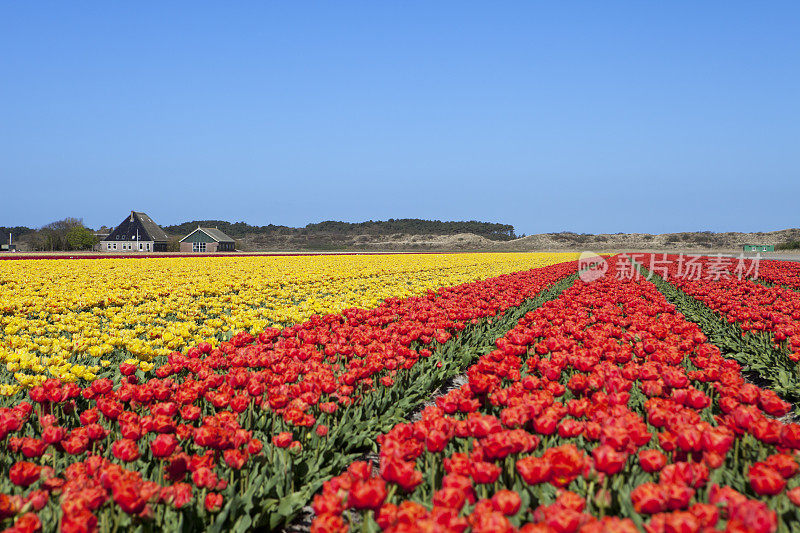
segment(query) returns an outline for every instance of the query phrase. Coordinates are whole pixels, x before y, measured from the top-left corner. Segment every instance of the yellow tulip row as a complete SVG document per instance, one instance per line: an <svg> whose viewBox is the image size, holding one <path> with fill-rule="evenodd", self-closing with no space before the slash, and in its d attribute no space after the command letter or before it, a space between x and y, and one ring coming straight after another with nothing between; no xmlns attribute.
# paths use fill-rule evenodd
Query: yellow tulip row
<svg viewBox="0 0 800 533"><path fill-rule="evenodd" d="M404 254L359 256L337 255L265 257L152 258L64 260L0 261L0 396L16 394L21 388L34 386L51 376L67 381L92 380L103 367L130 359L149 371L152 358L204 341L217 342L240 329L258 333L268 326L280 326L304 321L314 314L336 313L351 307L372 308L388 297L406 297L438 288L576 259L577 254L500 254L480 253L472 254Z"/></svg>

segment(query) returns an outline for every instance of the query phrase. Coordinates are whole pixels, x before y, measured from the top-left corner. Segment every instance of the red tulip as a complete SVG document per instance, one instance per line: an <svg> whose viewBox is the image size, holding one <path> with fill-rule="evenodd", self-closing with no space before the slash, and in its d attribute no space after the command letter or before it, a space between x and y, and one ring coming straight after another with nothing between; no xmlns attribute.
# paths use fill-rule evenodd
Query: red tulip
<svg viewBox="0 0 800 533"><path fill-rule="evenodd" d="M667 458L663 453L657 450L641 450L638 455L640 466L647 472L656 472L661 470L666 464Z"/></svg>
<svg viewBox="0 0 800 533"><path fill-rule="evenodd" d="M719 511L717 507L710 504L700 503L696 503L689 508L689 512L693 514L701 527L713 527L717 524L719 517Z"/></svg>
<svg viewBox="0 0 800 533"><path fill-rule="evenodd" d="M369 509L376 510L381 506L387 495L384 481L380 479L372 479L365 481L356 481L350 489L347 499L348 506L357 509Z"/></svg>
<svg viewBox="0 0 800 533"><path fill-rule="evenodd" d="M178 445L178 440L173 434L160 434L150 444L150 448L153 455L158 458L162 458L169 457L174 452Z"/></svg>
<svg viewBox="0 0 800 533"><path fill-rule="evenodd" d="M788 490L786 494L790 500L795 506L800 507L800 487L795 487L795 488Z"/></svg>
<svg viewBox="0 0 800 533"><path fill-rule="evenodd" d="M481 484L487 484L494 483L498 478L501 472L501 468L494 464L481 461L476 461L471 464L470 470L470 474L475 482Z"/></svg>
<svg viewBox="0 0 800 533"><path fill-rule="evenodd" d="M279 448L285 448L289 446L293 439L293 436L291 432L284 432L277 435L273 436L272 441L275 446Z"/></svg>
<svg viewBox="0 0 800 533"><path fill-rule="evenodd" d="M775 454L766 459L765 464L778 472L783 478L787 479L793 477L798 471L800 467L792 455L785 454Z"/></svg>
<svg viewBox="0 0 800 533"><path fill-rule="evenodd" d="M228 449L223 452L223 456L226 464L231 468L235 470L240 470L244 465L247 461L248 457L246 453L241 451L237 449Z"/></svg>
<svg viewBox="0 0 800 533"><path fill-rule="evenodd" d="M41 467L29 462L20 461L11 466L9 470L9 479L16 485L23 487L27 487L39 480L41 472Z"/></svg>
<svg viewBox="0 0 800 533"><path fill-rule="evenodd" d="M786 482L779 472L763 463L756 463L749 468L748 472L748 476L751 486L756 493L760 495L774 495L779 493L784 489Z"/></svg>
<svg viewBox="0 0 800 533"><path fill-rule="evenodd" d="M453 509L460 510L466 501L466 495L464 491L453 487L444 487L434 493L432 501L435 506L445 507Z"/></svg>
<svg viewBox="0 0 800 533"><path fill-rule="evenodd" d="M206 488L211 489L215 488L218 483L219 479L215 473L209 467L200 467L193 472L191 477L196 486L200 488Z"/></svg>
<svg viewBox="0 0 800 533"><path fill-rule="evenodd" d="M222 508L223 500L223 496L224 495L212 492L207 494L204 503L205 509L209 512L218 512Z"/></svg>
<svg viewBox="0 0 800 533"><path fill-rule="evenodd" d="M520 510L521 504L521 497L514 491L506 489L502 489L494 494L491 500L495 510L502 513L507 516L515 515Z"/></svg>
<svg viewBox="0 0 800 533"><path fill-rule="evenodd" d="M534 484L546 482L550 479L551 468L549 463L546 459L531 456L519 459L516 463L516 470L527 484Z"/></svg>
<svg viewBox="0 0 800 533"><path fill-rule="evenodd" d="M112 445L113 456L122 461L127 462L134 461L140 457L140 454L138 446L136 442L130 439L122 439L114 442Z"/></svg>
<svg viewBox="0 0 800 533"><path fill-rule="evenodd" d="M627 458L625 454L615 451L611 446L605 445L601 445L593 450L592 453L595 463L595 468L599 471L611 475L615 474L621 471L625 464Z"/></svg>
<svg viewBox="0 0 800 533"><path fill-rule="evenodd" d="M654 483L645 483L635 488L631 493L631 501L637 513L653 514L665 511L667 507L667 497L662 487Z"/></svg>

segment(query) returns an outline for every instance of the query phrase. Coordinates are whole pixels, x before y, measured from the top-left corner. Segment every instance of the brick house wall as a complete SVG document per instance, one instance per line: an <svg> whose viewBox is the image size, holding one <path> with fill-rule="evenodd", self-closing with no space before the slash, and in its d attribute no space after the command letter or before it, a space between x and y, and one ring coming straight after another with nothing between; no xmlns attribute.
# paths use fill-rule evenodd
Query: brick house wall
<svg viewBox="0 0 800 533"><path fill-rule="evenodd" d="M180 252L193 253L211 253L216 252L218 247L218 243L214 242L207 242L203 243L197 242L196 243L190 242L180 242ZM202 244L205 244L205 250L202 249Z"/></svg>

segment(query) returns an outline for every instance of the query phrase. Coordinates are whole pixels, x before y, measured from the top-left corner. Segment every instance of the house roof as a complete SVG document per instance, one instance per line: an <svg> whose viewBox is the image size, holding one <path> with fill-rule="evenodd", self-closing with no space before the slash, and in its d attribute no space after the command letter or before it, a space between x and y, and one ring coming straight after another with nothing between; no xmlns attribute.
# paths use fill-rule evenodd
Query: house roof
<svg viewBox="0 0 800 533"><path fill-rule="evenodd" d="M234 242L234 239L230 237L220 230L216 228L208 228L198 227L182 239L181 238L181 242L185 241L186 239L197 231L201 231L205 233L215 241L218 242Z"/></svg>
<svg viewBox="0 0 800 533"><path fill-rule="evenodd" d="M155 241L162 241L166 242L169 238L162 228L155 223L145 212L133 212L134 214L139 220L154 242Z"/></svg>
<svg viewBox="0 0 800 533"><path fill-rule="evenodd" d="M109 241L113 241L128 240L136 238L146 241L162 242L167 243L168 237L164 230L153 221L146 213L131 211L130 215L126 216L124 220L106 237L102 240Z"/></svg>

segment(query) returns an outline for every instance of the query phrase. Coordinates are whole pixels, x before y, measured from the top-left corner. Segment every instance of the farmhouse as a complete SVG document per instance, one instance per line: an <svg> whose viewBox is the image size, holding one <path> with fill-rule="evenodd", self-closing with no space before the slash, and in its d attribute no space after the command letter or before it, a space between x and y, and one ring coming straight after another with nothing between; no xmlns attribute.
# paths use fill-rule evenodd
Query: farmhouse
<svg viewBox="0 0 800 533"><path fill-rule="evenodd" d="M212 252L235 251L235 243L233 239L218 229L216 228L203 228L199 227L180 240L180 251L197 253Z"/></svg>
<svg viewBox="0 0 800 533"><path fill-rule="evenodd" d="M106 252L166 252L168 238L164 230L153 221L146 213L131 211L130 215L123 220L100 244L100 250Z"/></svg>

